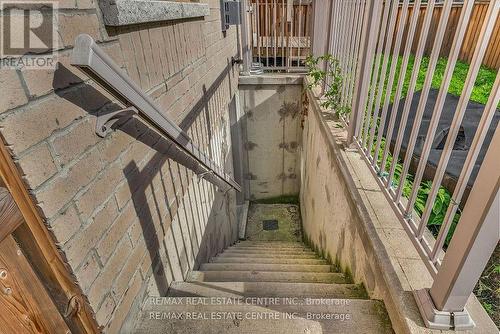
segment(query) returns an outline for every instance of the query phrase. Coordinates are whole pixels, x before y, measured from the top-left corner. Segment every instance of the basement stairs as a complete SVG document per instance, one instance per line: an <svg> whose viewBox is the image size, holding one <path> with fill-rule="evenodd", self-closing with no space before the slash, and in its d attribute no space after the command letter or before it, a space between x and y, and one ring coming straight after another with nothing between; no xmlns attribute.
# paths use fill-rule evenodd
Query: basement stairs
<svg viewBox="0 0 500 334"><path fill-rule="evenodd" d="M185 282L172 282L165 298L146 298L134 332L151 334L158 333L246 333L273 334L277 333L296 334L343 333L393 333L383 302L369 299L363 286L356 284L329 262L319 256L303 243L300 207L292 204L262 204L252 203L249 208L244 230L245 240L239 241L205 263L201 264L198 270L190 272Z"/></svg>
<svg viewBox="0 0 500 334"><path fill-rule="evenodd" d="M317 256L313 251L300 241L247 241L238 242L199 267L199 271L191 272L186 282L173 282L164 301L175 300L175 303L145 303L141 318L135 329L136 333L259 333L393 333L383 302L368 299L366 292L362 286L351 283L348 278L325 260Z"/></svg>

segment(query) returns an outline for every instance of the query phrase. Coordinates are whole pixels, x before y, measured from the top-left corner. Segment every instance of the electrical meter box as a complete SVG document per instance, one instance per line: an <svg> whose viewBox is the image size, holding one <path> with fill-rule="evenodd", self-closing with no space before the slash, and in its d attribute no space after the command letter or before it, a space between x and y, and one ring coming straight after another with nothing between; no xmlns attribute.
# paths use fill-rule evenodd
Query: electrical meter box
<svg viewBox="0 0 500 334"><path fill-rule="evenodd" d="M237 25L241 24L240 9L240 1L236 0L221 0L221 12L222 30L225 31L232 25Z"/></svg>

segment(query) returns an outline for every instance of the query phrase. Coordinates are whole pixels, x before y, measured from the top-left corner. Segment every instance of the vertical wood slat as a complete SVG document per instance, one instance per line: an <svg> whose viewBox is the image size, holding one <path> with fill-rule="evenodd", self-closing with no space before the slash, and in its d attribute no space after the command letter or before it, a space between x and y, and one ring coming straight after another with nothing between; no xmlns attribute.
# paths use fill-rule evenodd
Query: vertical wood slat
<svg viewBox="0 0 500 334"><path fill-rule="evenodd" d="M17 206L14 200L6 188L0 187L0 243L4 239L10 234L18 227L24 222L22 215Z"/></svg>
<svg viewBox="0 0 500 334"><path fill-rule="evenodd" d="M310 0L247 0L246 5L251 8L249 28L252 32L251 44L252 56L266 70L292 71L294 69L299 72L305 71L304 61L306 57L310 55L313 35L311 33L313 23L316 28L320 27L314 22L312 7L314 3ZM315 37L316 41L321 40Z"/></svg>
<svg viewBox="0 0 500 334"><path fill-rule="evenodd" d="M465 62L470 62L472 58L477 42L479 35L481 26L484 21L488 7L488 3L483 1L480 2L476 1L467 29L463 44L458 59ZM500 69L500 20L497 20L492 36L483 61L483 65L496 70ZM462 10L463 4L454 4L450 17L441 51L440 56L445 57L451 52L451 43L456 32L457 23L459 19ZM431 30L424 54L427 56L432 53L432 42L434 38L435 28L439 22L442 11L442 4L436 4L435 15L431 26ZM426 10L426 5L420 7L420 16L419 20L421 20ZM416 45L414 42L412 48L412 53L416 52ZM421 26L419 25L417 32L417 39L420 33ZM404 42L407 38L407 32L403 37ZM399 23L400 12L398 15L398 21ZM409 10L413 10L413 4ZM398 11L401 12L401 4ZM408 22L405 22L405 27L407 26Z"/></svg>

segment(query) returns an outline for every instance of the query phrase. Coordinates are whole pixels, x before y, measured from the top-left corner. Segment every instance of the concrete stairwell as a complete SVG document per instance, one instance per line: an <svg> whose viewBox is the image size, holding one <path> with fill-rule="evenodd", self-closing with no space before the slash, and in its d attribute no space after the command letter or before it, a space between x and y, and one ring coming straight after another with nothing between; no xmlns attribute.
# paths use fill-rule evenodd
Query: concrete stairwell
<svg viewBox="0 0 500 334"><path fill-rule="evenodd" d="M288 334L345 333L393 333L390 322L382 302L368 299L365 289L360 285L352 284L351 280L325 260L321 258L301 241L302 237L299 206L287 204L252 204L249 209L245 235L247 240L238 242L200 266L198 271L191 271L185 282L172 282L166 297L146 299L139 322L135 328L135 333L284 333Z"/></svg>
<svg viewBox="0 0 500 334"><path fill-rule="evenodd" d="M201 265L200 270L191 272L186 282L174 282L171 286L167 298L146 301L142 317L136 331L138 333L320 333L393 333L383 305L380 301L369 300L362 286L350 283L346 277L300 242L260 241L242 241L230 247L207 263Z"/></svg>

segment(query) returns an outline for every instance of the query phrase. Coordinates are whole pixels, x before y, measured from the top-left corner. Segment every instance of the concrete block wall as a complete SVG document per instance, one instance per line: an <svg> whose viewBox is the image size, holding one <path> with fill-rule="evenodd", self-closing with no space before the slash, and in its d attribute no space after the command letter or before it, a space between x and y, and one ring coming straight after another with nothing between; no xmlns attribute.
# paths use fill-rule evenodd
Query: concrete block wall
<svg viewBox="0 0 500 334"><path fill-rule="evenodd" d="M115 333L126 329L125 320L131 318L138 309L145 294L162 295L173 280L183 280L189 271L237 239L234 190L223 194L180 163L180 153L166 140L137 120L129 120L103 139L95 135L95 124L98 113L121 108L114 98L68 63L74 40L79 33L90 34L124 71L161 105L167 114L189 133L195 142L219 163L232 173L230 124L228 109L237 92L238 72L231 64L231 56L237 56L237 30L233 26L224 36L221 31L219 0L203 0L210 6L210 15L202 19L181 20L111 29L103 25L99 7L95 0L59 1L59 31L61 49L55 51L59 69L52 71L19 69L15 70L0 70L0 132L24 178L31 195L91 307L104 332Z"/></svg>
<svg viewBox="0 0 500 334"><path fill-rule="evenodd" d="M240 77L241 106L244 113L242 123L244 130L243 148L244 164L244 181L247 200L259 200L299 194L300 184L300 176L301 126L302 113L301 97L303 88L302 83L302 76L285 74L265 74L260 76Z"/></svg>

